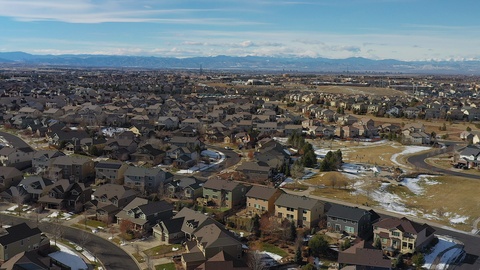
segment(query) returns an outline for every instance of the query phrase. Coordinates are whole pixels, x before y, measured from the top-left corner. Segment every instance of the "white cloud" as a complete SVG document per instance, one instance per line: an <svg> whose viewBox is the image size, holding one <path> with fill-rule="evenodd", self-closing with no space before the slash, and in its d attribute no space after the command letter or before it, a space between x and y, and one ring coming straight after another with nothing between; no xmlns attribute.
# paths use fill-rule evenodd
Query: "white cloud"
<svg viewBox="0 0 480 270"><path fill-rule="evenodd" d="M29 22L32 21L58 21L70 23L105 23L109 22L118 23L153 23L176 24L215 25L221 24L232 26L262 24L258 22L241 20L237 18L222 17L218 16L229 9L220 8L204 9L172 8L156 8L150 5L141 3L146 1L116 1L110 0L98 1L80 0L64 2L53 0L0 0L0 16L13 18L19 21Z"/></svg>

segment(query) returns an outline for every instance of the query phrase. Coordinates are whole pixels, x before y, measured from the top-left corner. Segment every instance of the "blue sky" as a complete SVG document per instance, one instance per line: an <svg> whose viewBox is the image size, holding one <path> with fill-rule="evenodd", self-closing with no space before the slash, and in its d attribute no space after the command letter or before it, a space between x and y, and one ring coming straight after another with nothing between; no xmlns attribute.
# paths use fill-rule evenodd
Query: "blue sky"
<svg viewBox="0 0 480 270"><path fill-rule="evenodd" d="M349 57L364 57L374 59L424 60L449 60L480 59L480 1L476 0L256 0L34 0L0 0L0 51L23 51L35 54L95 54L182 57L227 55L236 56L254 55L259 56L308 57L344 58Z"/></svg>

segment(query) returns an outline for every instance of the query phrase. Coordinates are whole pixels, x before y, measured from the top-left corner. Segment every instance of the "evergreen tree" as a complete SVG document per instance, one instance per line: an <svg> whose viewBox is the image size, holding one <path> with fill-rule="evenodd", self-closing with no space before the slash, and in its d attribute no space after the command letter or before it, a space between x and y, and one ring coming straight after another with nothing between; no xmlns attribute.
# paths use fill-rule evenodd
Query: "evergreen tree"
<svg viewBox="0 0 480 270"><path fill-rule="evenodd" d="M287 240L292 241L294 241L295 240L297 236L297 232L294 222L290 222L289 231L289 239Z"/></svg>
<svg viewBox="0 0 480 270"><path fill-rule="evenodd" d="M253 225L252 228L253 232L256 237L260 237L261 233L260 224L260 218L257 213L255 215L252 220Z"/></svg>
<svg viewBox="0 0 480 270"><path fill-rule="evenodd" d="M302 253L300 247L297 247L295 254L294 261L297 264L301 264L303 260Z"/></svg>

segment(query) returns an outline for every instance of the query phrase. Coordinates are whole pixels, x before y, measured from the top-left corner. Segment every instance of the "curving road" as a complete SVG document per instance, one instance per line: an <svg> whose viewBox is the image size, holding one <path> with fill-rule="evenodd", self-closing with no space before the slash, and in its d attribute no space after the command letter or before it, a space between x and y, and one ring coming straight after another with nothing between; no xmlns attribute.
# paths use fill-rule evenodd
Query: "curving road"
<svg viewBox="0 0 480 270"><path fill-rule="evenodd" d="M449 170L433 166L425 162L425 159L451 151L454 146L454 144L444 149L439 149L439 151L420 154L411 156L407 158L407 162L408 162L416 167L428 170L432 172L437 173L449 175L462 177L471 179L480 180L479 176L461 172L462 171Z"/></svg>
<svg viewBox="0 0 480 270"><path fill-rule="evenodd" d="M4 138L10 145L15 147L22 148L30 147L31 149L31 146L24 141L19 137L15 135L5 132L0 131L0 136Z"/></svg>
<svg viewBox="0 0 480 270"><path fill-rule="evenodd" d="M104 265L106 269L119 269L132 270L139 269L139 267L131 256L113 243L107 240L93 234L90 234L89 241L85 244L85 248L92 254L98 258ZM81 243L82 239L83 231L71 227L63 226L63 238L75 243ZM28 219L1 214L2 223L7 224L17 224L23 222L27 222L30 226L34 227L36 226L35 222ZM54 228L51 223L39 223L38 226L43 232L52 233Z"/></svg>

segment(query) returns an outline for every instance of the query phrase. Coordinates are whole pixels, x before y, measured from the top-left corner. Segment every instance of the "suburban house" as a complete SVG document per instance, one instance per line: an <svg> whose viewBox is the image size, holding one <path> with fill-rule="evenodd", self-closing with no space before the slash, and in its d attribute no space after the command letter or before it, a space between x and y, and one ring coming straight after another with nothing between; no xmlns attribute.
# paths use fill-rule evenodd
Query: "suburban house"
<svg viewBox="0 0 480 270"><path fill-rule="evenodd" d="M171 145L174 145L181 148L182 147L186 147L190 149L190 150L194 150L196 151L198 149L203 150L205 147L204 143L199 140L198 137L186 137L174 136L169 141Z"/></svg>
<svg viewBox="0 0 480 270"><path fill-rule="evenodd" d="M413 253L427 246L434 238L434 234L435 230L427 224L421 224L411 221L405 217L403 218L387 218L379 221L373 224L374 241L380 241L383 251L390 254L403 253L401 254L409 253Z"/></svg>
<svg viewBox="0 0 480 270"><path fill-rule="evenodd" d="M190 200L195 200L203 195L203 182L193 177L185 177L180 179L174 180L166 185L166 195L171 198L185 199Z"/></svg>
<svg viewBox="0 0 480 270"><path fill-rule="evenodd" d="M150 144L145 144L144 146L138 147L135 153L130 154L130 158L132 162L141 162L145 164L149 164L153 166L160 164L162 162L166 155L165 151L162 150L157 148Z"/></svg>
<svg viewBox="0 0 480 270"><path fill-rule="evenodd" d="M85 187L83 183L71 182L66 179L62 179L49 186L47 193L39 198L38 201L43 207L53 209L63 209L77 212L82 211L85 204L90 201L91 197L91 187Z"/></svg>
<svg viewBox="0 0 480 270"><path fill-rule="evenodd" d="M179 118L177 117L171 116L173 117L165 116L162 116L158 117L156 124L159 128L162 128L168 130L174 130L178 128L179 124Z"/></svg>
<svg viewBox="0 0 480 270"><path fill-rule="evenodd" d="M47 170L51 165L51 161L52 162L54 158L65 155L63 152L55 150L37 150L33 155L33 157L31 161L32 163L32 167L35 172L43 172Z"/></svg>
<svg viewBox="0 0 480 270"><path fill-rule="evenodd" d="M15 147L6 146L0 149L0 166L6 166L15 167L20 170L22 170L31 167L34 151L32 148L28 147L19 148Z"/></svg>
<svg viewBox="0 0 480 270"><path fill-rule="evenodd" d="M25 269L46 270L61 270L62 268L53 264L53 260L49 257L45 257L36 250L31 251L27 252L24 251L12 257L7 261L0 266L0 270L21 270Z"/></svg>
<svg viewBox="0 0 480 270"><path fill-rule="evenodd" d="M173 179L173 175L171 173L163 171L161 168L153 168L139 167L129 166L124 174L124 185L128 187L139 191L143 193L148 192L154 193L159 191L160 188L163 192L165 188L165 185L169 183Z"/></svg>
<svg viewBox="0 0 480 270"><path fill-rule="evenodd" d="M247 270L251 269L246 263L244 259L237 259L232 257L225 252L221 251L200 265L194 268L197 270L207 270L211 269L234 270Z"/></svg>
<svg viewBox="0 0 480 270"><path fill-rule="evenodd" d="M261 215L267 212L271 214L275 214L275 202L278 198L283 192L282 190L274 188L263 186L258 186L256 185L251 187L249 191L246 194L246 210L248 214L252 216L256 214Z"/></svg>
<svg viewBox="0 0 480 270"><path fill-rule="evenodd" d="M119 212L115 215L117 219L117 223L120 224L123 220L127 220L133 223L133 230L147 232L155 225L162 220L169 220L173 215L173 205L163 200L161 201L150 202L146 199L137 197L128 204Z"/></svg>
<svg viewBox="0 0 480 270"><path fill-rule="evenodd" d="M472 144L476 144L480 143L480 131L464 131L460 134L460 138L465 141Z"/></svg>
<svg viewBox="0 0 480 270"><path fill-rule="evenodd" d="M23 173L16 168L14 167L10 167L0 166L0 191L3 191L9 188L13 185L16 186L20 181L23 177Z"/></svg>
<svg viewBox="0 0 480 270"><path fill-rule="evenodd" d="M9 194L8 199L5 197L3 197L9 201L18 203L22 201L25 202L31 201L32 202L36 202L40 197L44 191L46 191L48 186L53 185L54 182L52 180L39 176L31 175L33 176L28 176L21 180L17 186L12 186L9 190L5 191Z"/></svg>
<svg viewBox="0 0 480 270"><path fill-rule="evenodd" d="M324 203L318 200L302 196L293 195L284 193L280 195L278 199L275 202L275 216L282 220L287 219L295 223L296 226L301 227L315 227L323 214L324 214Z"/></svg>
<svg viewBox="0 0 480 270"><path fill-rule="evenodd" d="M193 239L186 242L186 252L182 254L182 263L185 270L193 270L217 254L222 251L233 258L240 259L243 252L242 243L238 240L220 224L213 223L204 226L195 232Z"/></svg>
<svg viewBox="0 0 480 270"><path fill-rule="evenodd" d="M4 262L8 260L16 255L20 253L25 252L36 250L41 251L48 251L50 247L50 242L49 238L44 235L38 227L32 228L25 223L21 223L7 228L1 229L0 236L0 262Z"/></svg>
<svg viewBox="0 0 480 270"><path fill-rule="evenodd" d="M86 204L86 208L89 208L95 211L96 217L100 220L106 223L110 223L114 222L116 214L133 200L137 196L138 192L122 185L112 184L106 184L96 188L92 195L93 199Z"/></svg>
<svg viewBox="0 0 480 270"><path fill-rule="evenodd" d="M393 269L391 259L385 258L383 252L380 250L367 247L365 242L366 241L362 240L345 250L339 252L338 257L338 262L340 266L340 269L346 269L343 267L351 266L356 267L354 269L367 269L384 270L388 270Z"/></svg>
<svg viewBox="0 0 480 270"><path fill-rule="evenodd" d="M128 160L130 157L129 155L135 152L138 146L137 142L133 139L109 138L111 139L108 139L103 150L105 154L106 155L111 158L119 160L124 161Z"/></svg>
<svg viewBox="0 0 480 270"><path fill-rule="evenodd" d="M471 168L480 166L480 146L473 145L469 145L461 150L458 155L459 157L458 162L461 163L467 164L468 167Z"/></svg>
<svg viewBox="0 0 480 270"><path fill-rule="evenodd" d="M250 179L255 180L255 182L263 181L268 179L272 174L272 168L266 163L261 161L258 161L254 162L243 162L237 167L237 171L241 172Z"/></svg>
<svg viewBox="0 0 480 270"><path fill-rule="evenodd" d="M206 181L203 186L203 198L204 204L212 204L216 206L230 209L237 206L245 205L245 195L247 192L247 188L242 184L237 182L220 179L213 178Z"/></svg>
<svg viewBox="0 0 480 270"><path fill-rule="evenodd" d="M368 211L357 207L353 207L336 204L333 204L330 208L326 214L327 218L327 227L329 231L341 233L345 232L350 235L358 236L364 239L372 235L372 223L378 220L379 216L372 210Z"/></svg>
<svg viewBox="0 0 480 270"><path fill-rule="evenodd" d="M129 166L125 163L120 161L114 160L107 160L105 161L100 161L95 164L95 173L96 183L104 183L123 184L124 176L125 172Z"/></svg>
<svg viewBox="0 0 480 270"><path fill-rule="evenodd" d="M153 236L158 239L163 243L167 244L180 243L186 240L191 240L193 236L196 231L204 226L209 224L216 223L215 220L201 213L188 208L184 207L170 220L163 220L158 223L153 229Z"/></svg>
<svg viewBox="0 0 480 270"><path fill-rule="evenodd" d="M57 181L61 179L68 179L72 181L79 182L86 182L90 180L93 180L95 172L94 163L91 158L86 156L73 155L71 156L61 156L57 157L53 160L50 168L48 168L48 175L50 179Z"/></svg>

